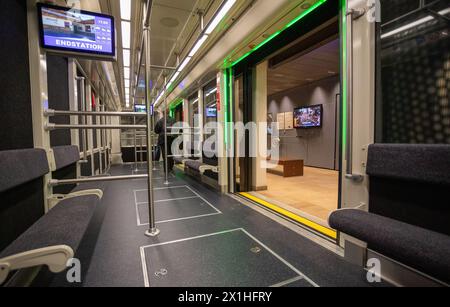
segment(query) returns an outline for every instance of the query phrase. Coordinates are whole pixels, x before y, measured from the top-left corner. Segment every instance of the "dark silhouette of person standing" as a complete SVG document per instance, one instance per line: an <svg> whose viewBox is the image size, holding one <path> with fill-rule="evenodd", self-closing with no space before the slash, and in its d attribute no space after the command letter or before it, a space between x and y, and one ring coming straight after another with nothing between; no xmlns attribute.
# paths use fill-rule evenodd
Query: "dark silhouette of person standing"
<svg viewBox="0 0 450 307"><path fill-rule="evenodd" d="M175 138L171 133L172 128L175 124L175 120L169 116L167 118L167 142L168 156L167 160L168 170L170 173L173 169L174 165L174 160L172 156L172 144ZM155 133L158 134L158 146L159 146L164 159L166 158L165 145L165 131L166 133L165 124L165 120L163 116L162 118L158 120L155 126ZM166 171L166 166L164 162L164 171Z"/></svg>

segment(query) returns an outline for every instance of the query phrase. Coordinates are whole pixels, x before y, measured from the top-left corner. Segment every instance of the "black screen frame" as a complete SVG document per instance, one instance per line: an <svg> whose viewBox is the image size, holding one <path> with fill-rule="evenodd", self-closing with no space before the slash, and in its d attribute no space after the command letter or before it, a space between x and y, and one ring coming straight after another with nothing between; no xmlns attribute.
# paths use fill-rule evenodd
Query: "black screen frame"
<svg viewBox="0 0 450 307"><path fill-rule="evenodd" d="M104 59L116 60L117 51L116 40L116 27L115 20L114 16L103 14L82 10L76 10L81 14L92 15L92 16L110 19L112 23L111 32L112 30L112 52L102 52L86 50L82 50L70 48L50 46L46 45L44 39L44 35L42 15L42 9L47 8L65 11L66 12L71 10L72 8L43 3L37 3L37 8L39 27L39 40L42 48L49 51L54 51L58 53L63 53L73 55L88 57L96 57Z"/></svg>
<svg viewBox="0 0 450 307"><path fill-rule="evenodd" d="M299 107L294 109L294 118L293 127L296 129L313 129L322 128L323 126L323 117L324 109L323 104L315 104L317 105L305 106ZM321 111L320 118L320 126L311 126L307 127L305 126L301 126L299 127L295 126L295 114L297 110L308 109L313 108L317 108L315 107L320 107L320 113Z"/></svg>

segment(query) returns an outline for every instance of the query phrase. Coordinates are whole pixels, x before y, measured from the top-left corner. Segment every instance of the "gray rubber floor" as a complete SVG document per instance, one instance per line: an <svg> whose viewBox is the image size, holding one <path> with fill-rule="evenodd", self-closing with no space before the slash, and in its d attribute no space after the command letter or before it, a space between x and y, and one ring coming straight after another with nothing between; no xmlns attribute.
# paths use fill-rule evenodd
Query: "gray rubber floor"
<svg viewBox="0 0 450 307"><path fill-rule="evenodd" d="M362 287L369 286L386 286L386 284L369 284L366 280L366 272L359 267L349 264L337 255L229 197L220 194L181 173L171 176L169 187L163 184L164 173L160 170L155 172L155 207L157 226L162 233L156 238L147 238L144 233L148 227L148 204L145 180L129 180L105 184L104 195L76 256L80 259L82 267L82 284L68 284L65 280L65 272L56 276L44 271L35 282L36 286L100 286L159 287L163 286L180 287L186 286L203 287L240 287L281 286L285 287L342 286ZM111 175L132 174L131 166L125 165L111 169Z"/></svg>

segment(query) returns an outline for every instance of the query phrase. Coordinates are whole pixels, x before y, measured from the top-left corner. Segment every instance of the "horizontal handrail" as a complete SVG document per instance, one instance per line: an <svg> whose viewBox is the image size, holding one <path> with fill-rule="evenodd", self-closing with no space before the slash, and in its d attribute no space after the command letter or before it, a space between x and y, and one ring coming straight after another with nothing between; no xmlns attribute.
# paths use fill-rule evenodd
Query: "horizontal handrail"
<svg viewBox="0 0 450 307"><path fill-rule="evenodd" d="M49 109L45 111L44 110L44 115L48 117L59 116L108 116L129 117L146 117L148 113L138 112L108 112L86 111L65 111Z"/></svg>
<svg viewBox="0 0 450 307"><path fill-rule="evenodd" d="M63 180L53 179L49 181L49 185L51 186L72 185L82 183L103 182L119 181L126 180L147 179L148 175L146 174L142 174L144 175L129 175L117 176L95 177L84 178L74 179L65 179Z"/></svg>
<svg viewBox="0 0 450 307"><path fill-rule="evenodd" d="M144 125L71 125L55 124L49 123L45 125L45 130L47 131L60 130L84 130L99 129L112 130L133 129L144 129L147 127Z"/></svg>

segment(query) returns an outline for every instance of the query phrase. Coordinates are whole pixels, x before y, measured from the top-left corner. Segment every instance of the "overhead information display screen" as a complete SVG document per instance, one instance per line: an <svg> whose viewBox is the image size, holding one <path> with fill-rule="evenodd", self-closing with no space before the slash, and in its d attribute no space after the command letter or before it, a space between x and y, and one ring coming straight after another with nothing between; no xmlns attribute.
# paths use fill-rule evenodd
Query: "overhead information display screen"
<svg viewBox="0 0 450 307"><path fill-rule="evenodd" d="M43 48L65 52L75 53L87 55L94 55L114 58L115 54L115 31L114 18L111 16L45 4L38 4L38 9L40 28L40 37Z"/></svg>

